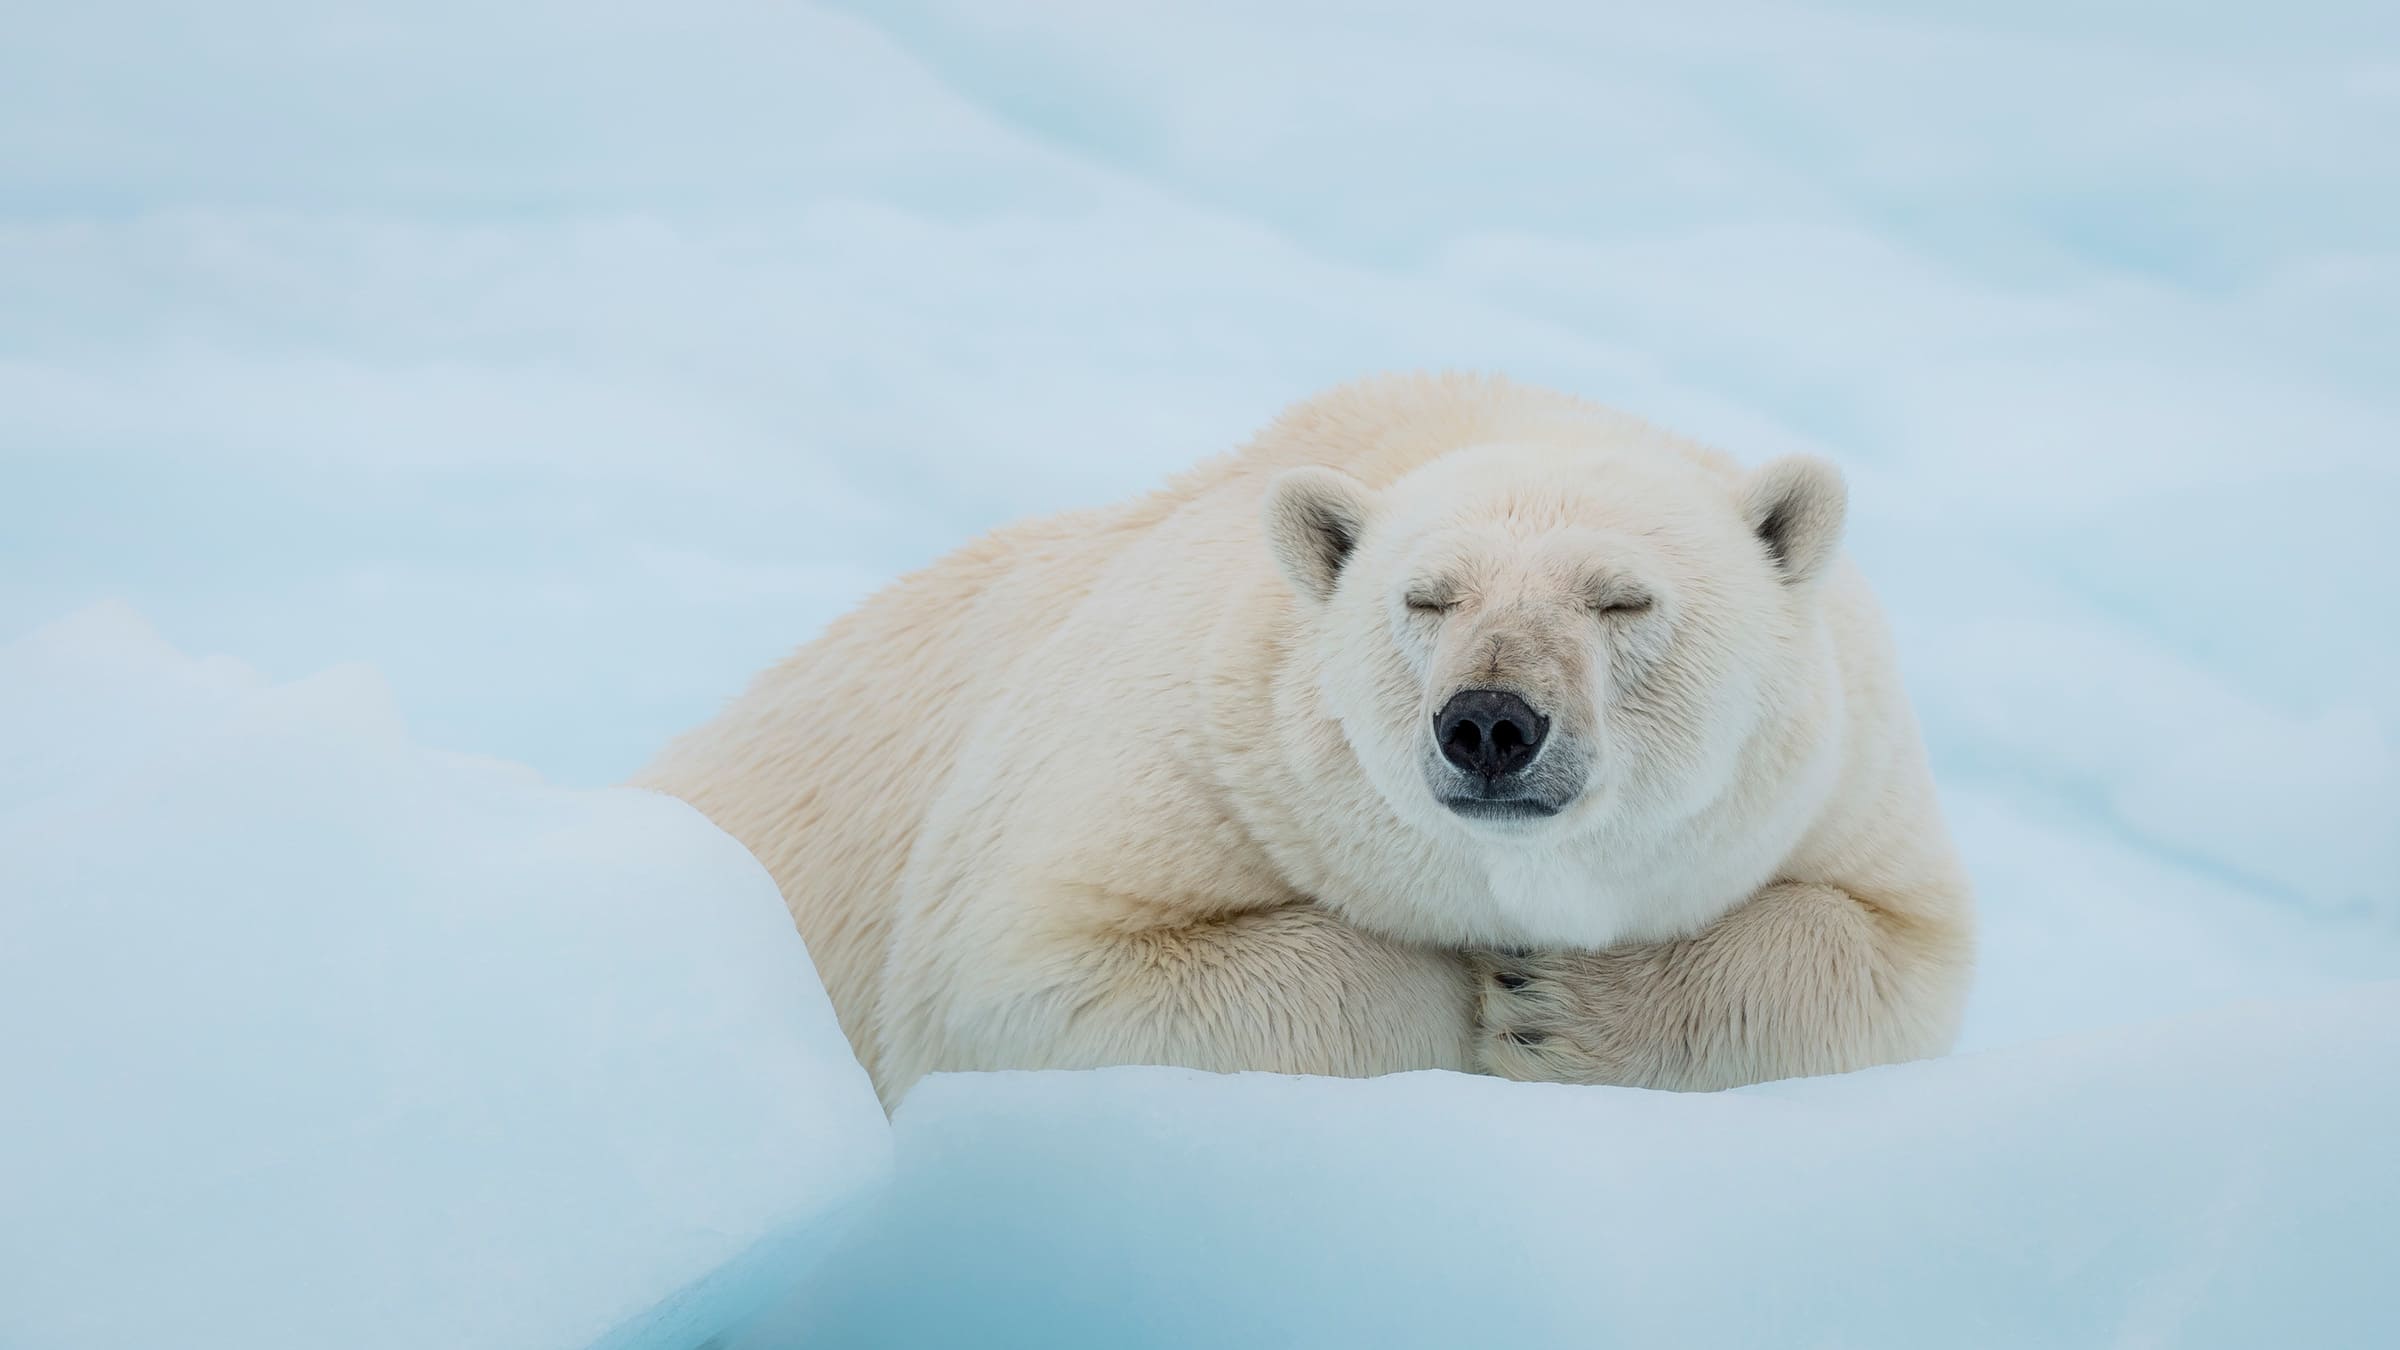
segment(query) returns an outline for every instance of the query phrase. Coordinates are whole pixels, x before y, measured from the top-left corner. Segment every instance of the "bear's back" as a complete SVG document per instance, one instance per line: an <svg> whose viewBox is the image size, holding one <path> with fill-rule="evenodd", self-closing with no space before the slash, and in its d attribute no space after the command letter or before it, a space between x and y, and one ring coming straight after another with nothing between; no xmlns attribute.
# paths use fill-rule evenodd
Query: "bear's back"
<svg viewBox="0 0 2400 1350"><path fill-rule="evenodd" d="M1018 661L1056 628L1115 554L1159 520L1171 504L1147 497L1127 506L1025 522L989 534L888 586L761 676L714 719L677 739L631 783L682 797L751 850L777 882L853 1044L872 1069L874 1007L895 892L918 831L980 714L1005 687Z"/></svg>
<svg viewBox="0 0 2400 1350"><path fill-rule="evenodd" d="M1586 448L1638 448L1677 456L1730 481L1739 471L1734 461L1724 454L1662 430L1627 413L1563 393L1494 376L1452 373L1379 376L1340 386L1289 408L1242 450L1199 468L1169 489L1195 495L1235 476L1248 477L1263 494L1265 481L1284 470L1314 463L1337 468L1372 488L1382 488L1440 455L1465 447L1504 443Z"/></svg>

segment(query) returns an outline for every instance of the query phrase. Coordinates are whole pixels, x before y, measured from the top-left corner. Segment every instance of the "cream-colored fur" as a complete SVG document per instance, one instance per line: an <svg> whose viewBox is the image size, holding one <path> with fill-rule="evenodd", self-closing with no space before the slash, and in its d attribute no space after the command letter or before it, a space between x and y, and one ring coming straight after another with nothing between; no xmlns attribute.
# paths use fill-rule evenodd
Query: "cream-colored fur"
<svg viewBox="0 0 2400 1350"><path fill-rule="evenodd" d="M1746 474L1725 458L1593 405L1496 380L1449 377L1370 380L1298 405L1249 445L1130 505L1020 525L985 538L885 591L763 677L720 717L677 742L639 781L687 798L754 850L780 883L851 1038L889 1103L931 1070L1150 1063L1356 1075L1425 1067L1683 1088L1713 1087L1940 1053L1953 1038L1971 957L1971 910L1872 596L1839 551L1843 487L1827 465L1791 458ZM1550 728L1516 801L1444 803L1462 793L1507 791L1445 764L1435 718L1462 688L1521 694Z"/></svg>

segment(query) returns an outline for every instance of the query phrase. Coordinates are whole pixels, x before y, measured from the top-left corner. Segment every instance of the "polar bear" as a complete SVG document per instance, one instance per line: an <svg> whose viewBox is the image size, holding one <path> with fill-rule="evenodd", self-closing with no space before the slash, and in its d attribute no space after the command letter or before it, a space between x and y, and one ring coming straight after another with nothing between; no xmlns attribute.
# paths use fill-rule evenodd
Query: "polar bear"
<svg viewBox="0 0 2400 1350"><path fill-rule="evenodd" d="M1444 376L1367 380L1295 406L1250 444L1133 503L1005 528L896 583L764 675L720 716L673 744L636 782L684 797L750 847L779 882L849 1035L888 1105L932 1070L1160 1064L1347 1075L1442 1067L1527 1078L1702 1089L1939 1054L1953 1041L1972 961L1972 907L1870 589L1840 551L1846 488L1830 464L1797 456L1752 469L1600 406L1497 379Z"/></svg>

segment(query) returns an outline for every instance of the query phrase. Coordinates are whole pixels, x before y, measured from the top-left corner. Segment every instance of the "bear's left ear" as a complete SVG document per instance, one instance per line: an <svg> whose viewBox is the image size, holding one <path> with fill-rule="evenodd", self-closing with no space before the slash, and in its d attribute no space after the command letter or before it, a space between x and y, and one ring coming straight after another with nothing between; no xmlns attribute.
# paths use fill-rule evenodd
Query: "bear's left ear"
<svg viewBox="0 0 2400 1350"><path fill-rule="evenodd" d="M1772 461L1749 474L1742 486L1741 502L1745 518L1789 583L1803 583L1817 576L1838 553L1846 516L1846 486L1838 467L1815 456L1793 455Z"/></svg>
<svg viewBox="0 0 2400 1350"><path fill-rule="evenodd" d="M1320 603L1331 596L1340 574L1363 533L1369 513L1369 492L1362 483L1334 469L1311 465L1282 473L1270 486L1265 511L1266 532L1276 563L1296 592Z"/></svg>

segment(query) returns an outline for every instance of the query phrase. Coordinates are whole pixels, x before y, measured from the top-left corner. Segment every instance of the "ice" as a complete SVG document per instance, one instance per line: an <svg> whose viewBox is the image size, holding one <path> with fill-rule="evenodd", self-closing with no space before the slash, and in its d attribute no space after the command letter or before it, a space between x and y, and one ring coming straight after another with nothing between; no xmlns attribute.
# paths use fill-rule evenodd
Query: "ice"
<svg viewBox="0 0 2400 1350"><path fill-rule="evenodd" d="M871 1232L815 1280L804 1335L761 1345L1112 1347L1776 1346L2372 1346L2400 1341L2400 1306L2388 1278L2400 1184L2389 1124L2400 1115L2400 984L2382 983L2308 1001L2261 1005L1947 1060L1704 1096L1517 1084L1432 1072L1358 1082L1142 1069L933 1077L897 1113L900 1183Z"/></svg>
<svg viewBox="0 0 2400 1350"><path fill-rule="evenodd" d="M610 1347L693 1346L742 1316L828 1248L888 1167L889 1134L768 877L740 847L677 801L628 790L560 790L519 766L423 749L410 741L378 678L359 667L277 684L223 659L188 660L122 608L99 608L0 648L0 1217L0 1344L31 1347Z"/></svg>

